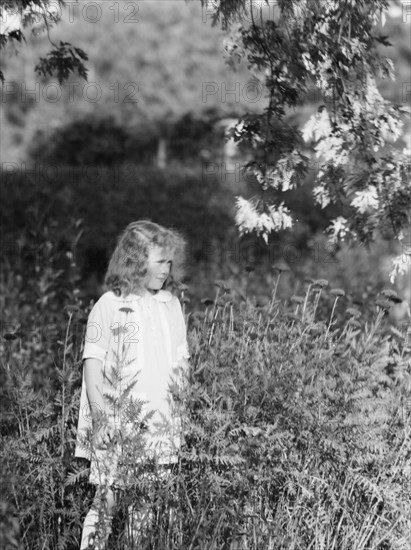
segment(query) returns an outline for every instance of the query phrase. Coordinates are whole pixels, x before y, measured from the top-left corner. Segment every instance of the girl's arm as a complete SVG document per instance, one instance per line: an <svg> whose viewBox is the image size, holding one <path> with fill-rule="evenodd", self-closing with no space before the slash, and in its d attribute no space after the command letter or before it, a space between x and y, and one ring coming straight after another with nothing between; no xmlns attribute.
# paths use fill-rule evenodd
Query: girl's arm
<svg viewBox="0 0 411 550"><path fill-rule="evenodd" d="M93 358L87 358L84 362L84 372L86 389L91 411L93 431L93 442L96 448L104 448L110 442L114 432L113 428L104 417L105 407L103 396L103 363L99 359Z"/></svg>
<svg viewBox="0 0 411 550"><path fill-rule="evenodd" d="M84 362L84 373L86 389L92 415L93 422L100 414L104 412L105 408L103 396L103 363L99 359L93 358L87 358Z"/></svg>

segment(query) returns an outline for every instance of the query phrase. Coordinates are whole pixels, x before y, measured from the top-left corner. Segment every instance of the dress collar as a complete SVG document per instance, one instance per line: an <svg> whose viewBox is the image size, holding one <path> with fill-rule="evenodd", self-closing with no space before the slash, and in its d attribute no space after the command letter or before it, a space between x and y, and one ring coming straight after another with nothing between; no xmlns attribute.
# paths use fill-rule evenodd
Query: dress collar
<svg viewBox="0 0 411 550"><path fill-rule="evenodd" d="M159 302L166 303L171 301L173 296L169 291L164 290L160 290L156 293L151 295L147 295L143 296L135 294L130 294L128 295L124 298L126 301L131 300L138 300L142 298L147 299L153 298Z"/></svg>

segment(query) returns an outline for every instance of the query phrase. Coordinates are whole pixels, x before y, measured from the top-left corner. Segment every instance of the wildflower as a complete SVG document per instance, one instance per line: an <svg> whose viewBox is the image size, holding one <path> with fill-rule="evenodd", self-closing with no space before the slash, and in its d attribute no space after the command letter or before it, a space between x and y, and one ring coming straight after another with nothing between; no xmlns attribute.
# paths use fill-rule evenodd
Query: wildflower
<svg viewBox="0 0 411 550"><path fill-rule="evenodd" d="M402 303L402 300L394 290L390 289L384 289L381 293L386 299L395 303Z"/></svg>
<svg viewBox="0 0 411 550"><path fill-rule="evenodd" d="M314 281L314 285L320 287L320 288L324 288L324 287L328 286L328 281L325 279L318 279Z"/></svg>
<svg viewBox="0 0 411 550"><path fill-rule="evenodd" d="M282 260L279 261L273 264L272 268L274 271L278 271L280 273L285 272L289 272L290 270L290 269L286 263Z"/></svg>
<svg viewBox="0 0 411 550"><path fill-rule="evenodd" d="M214 301L212 299L208 298L203 298L202 300L201 298L201 303L202 303L207 307L214 304Z"/></svg>
<svg viewBox="0 0 411 550"><path fill-rule="evenodd" d="M377 307L382 309L386 311L390 309L391 305L389 301L379 299L375 303Z"/></svg>
<svg viewBox="0 0 411 550"><path fill-rule="evenodd" d="M186 304L190 303L190 299L188 297L184 296L181 297L181 302L184 303L188 303Z"/></svg>
<svg viewBox="0 0 411 550"><path fill-rule="evenodd" d="M179 291L183 292L187 291L189 287L183 283L182 282L178 282L176 286L178 290L181 290Z"/></svg>
<svg viewBox="0 0 411 550"><path fill-rule="evenodd" d="M304 280L304 282L310 285L314 283L314 279L310 277L306 277Z"/></svg>
<svg viewBox="0 0 411 550"><path fill-rule="evenodd" d="M361 328L361 324L354 318L350 318L347 322L348 325L354 328Z"/></svg>
<svg viewBox="0 0 411 550"><path fill-rule="evenodd" d="M70 314L71 313L81 312L81 310L79 306L75 305L66 305L64 308L64 310Z"/></svg>
<svg viewBox="0 0 411 550"><path fill-rule="evenodd" d="M345 295L345 291L343 289L337 288L336 289L332 289L330 292L331 295L340 297L344 297Z"/></svg>

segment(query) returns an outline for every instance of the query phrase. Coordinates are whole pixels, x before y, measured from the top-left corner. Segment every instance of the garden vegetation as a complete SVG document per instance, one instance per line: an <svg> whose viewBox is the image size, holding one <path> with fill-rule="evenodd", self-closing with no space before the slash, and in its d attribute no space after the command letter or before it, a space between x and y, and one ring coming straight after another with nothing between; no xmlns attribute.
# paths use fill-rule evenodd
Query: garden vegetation
<svg viewBox="0 0 411 550"><path fill-rule="evenodd" d="M109 548L186 549L318 550L409 549L411 533L410 506L411 468L410 325L389 326L386 313L400 298L391 290L383 291L370 307L371 315L352 305L344 292L323 279L305 279L302 295L280 298L279 291L289 275L285 266L273 267L274 283L267 296L256 298L250 291L254 271L250 265L236 281L215 280L215 297L203 297L201 308L191 308L188 287L177 285L187 321L191 360L190 374L184 385L171 387L175 403L184 410L184 442L177 465L165 476L155 462L137 463L143 451L138 430L144 420L140 407L127 408L127 390L118 404L134 427L134 438L123 437L125 474L132 483L120 491ZM36 276L9 261L2 271L1 450L2 487L0 507L1 547L13 549L78 549L82 523L93 497L93 488L88 482L88 461L74 458L81 378L81 358L85 324L91 305L80 298L78 269L72 258L58 256L45 237L33 267ZM122 358L112 368L120 380Z"/></svg>

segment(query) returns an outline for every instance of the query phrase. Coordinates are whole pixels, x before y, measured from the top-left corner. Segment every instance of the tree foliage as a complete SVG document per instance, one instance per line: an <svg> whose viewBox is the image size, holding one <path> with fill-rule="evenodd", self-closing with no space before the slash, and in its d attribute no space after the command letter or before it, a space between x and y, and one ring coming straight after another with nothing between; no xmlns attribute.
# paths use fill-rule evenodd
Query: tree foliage
<svg viewBox="0 0 411 550"><path fill-rule="evenodd" d="M73 46L69 43L61 41L58 45L51 39L51 28L61 20L62 12L67 3L63 0L52 1L48 0L6 0L0 4L0 17L2 21L2 27L0 37L0 49L13 48L16 43L22 43L26 41L23 31L30 28L32 34L36 36L46 32L52 48L45 57L40 58L35 68L38 75L51 75L56 74L60 84L77 70L79 76L87 80L87 69L83 62L88 60L87 54L82 49ZM0 69L0 79L4 84L5 76Z"/></svg>
<svg viewBox="0 0 411 550"><path fill-rule="evenodd" d="M246 62L255 80L266 93L266 107L248 102L248 112L231 132L238 142L255 148L255 159L247 166L261 184L261 195L251 200L238 199L237 222L241 232L256 231L267 239L270 232L293 226L292 206L284 192L297 188L309 170L315 174L314 199L334 217L328 230L332 241L353 238L363 243L371 242L381 232L401 239L410 220L411 193L409 181L409 151L400 151L395 142L401 136L405 107L386 100L380 91L395 75L393 62L385 55L389 40L383 33L394 28L384 24L389 1L313 0L292 1L278 0L203 0L203 18L193 3L168 2L160 9L155 2L143 3L138 14L139 26L124 24L124 17L113 26L113 19L99 22L87 36L86 21L76 21L97 78L103 84L101 101L119 120L133 123L143 120L149 124L183 115L190 110L218 105L222 113L234 108L221 99L222 84L228 77L217 68L217 42L205 31L204 14L208 15L230 33L225 42L227 60L235 67ZM53 4L47 0L9 0L0 7L1 15L10 14L2 31L0 46L5 49L25 40L23 30L30 28L37 35L44 31L51 41L52 26L60 21L64 0ZM85 79L87 55L62 36L68 28L63 17L59 29L60 45L54 44L51 52L40 57L35 69L44 80L55 74L61 83L76 71ZM27 143L31 138L24 125L41 126L43 120L72 120L74 111L89 112L97 106L84 99L84 89L73 82L73 101L67 99L64 105L44 101L34 109L34 101L22 107L31 110L21 131ZM318 110L302 128L300 120L312 107L313 93L319 96ZM204 99L200 84L215 83L216 93ZM108 33L114 44L101 55ZM10 120L18 108L10 94ZM406 268L406 262L397 261L396 273ZM298 110L297 122L290 123L290 114ZM185 9L192 19L188 24L182 14Z"/></svg>
<svg viewBox="0 0 411 550"><path fill-rule="evenodd" d="M241 233L256 231L267 240L270 233L292 225L291 213L284 203L283 193L297 186L310 168L315 170L314 198L324 208L335 204L339 212L328 229L332 241L351 238L365 244L373 241L379 232L401 239L410 222L411 200L409 151L396 148L395 143L401 135L406 107L385 100L377 88L378 80L396 78L393 62L381 52L390 42L383 32L389 1L316 0L260 2L221 0L213 3L204 1L203 6L214 9L213 20L232 32L226 43L226 52L233 65L243 60L266 91L267 104L262 114L249 114L241 119L231 133L237 141L250 143L255 149L255 158L248 167L252 170L261 186L261 195L248 201L238 197L237 222ZM320 95L320 105L303 128L292 128L286 121L287 114L306 101L313 89ZM313 149L314 163L306 153L308 145Z"/></svg>

